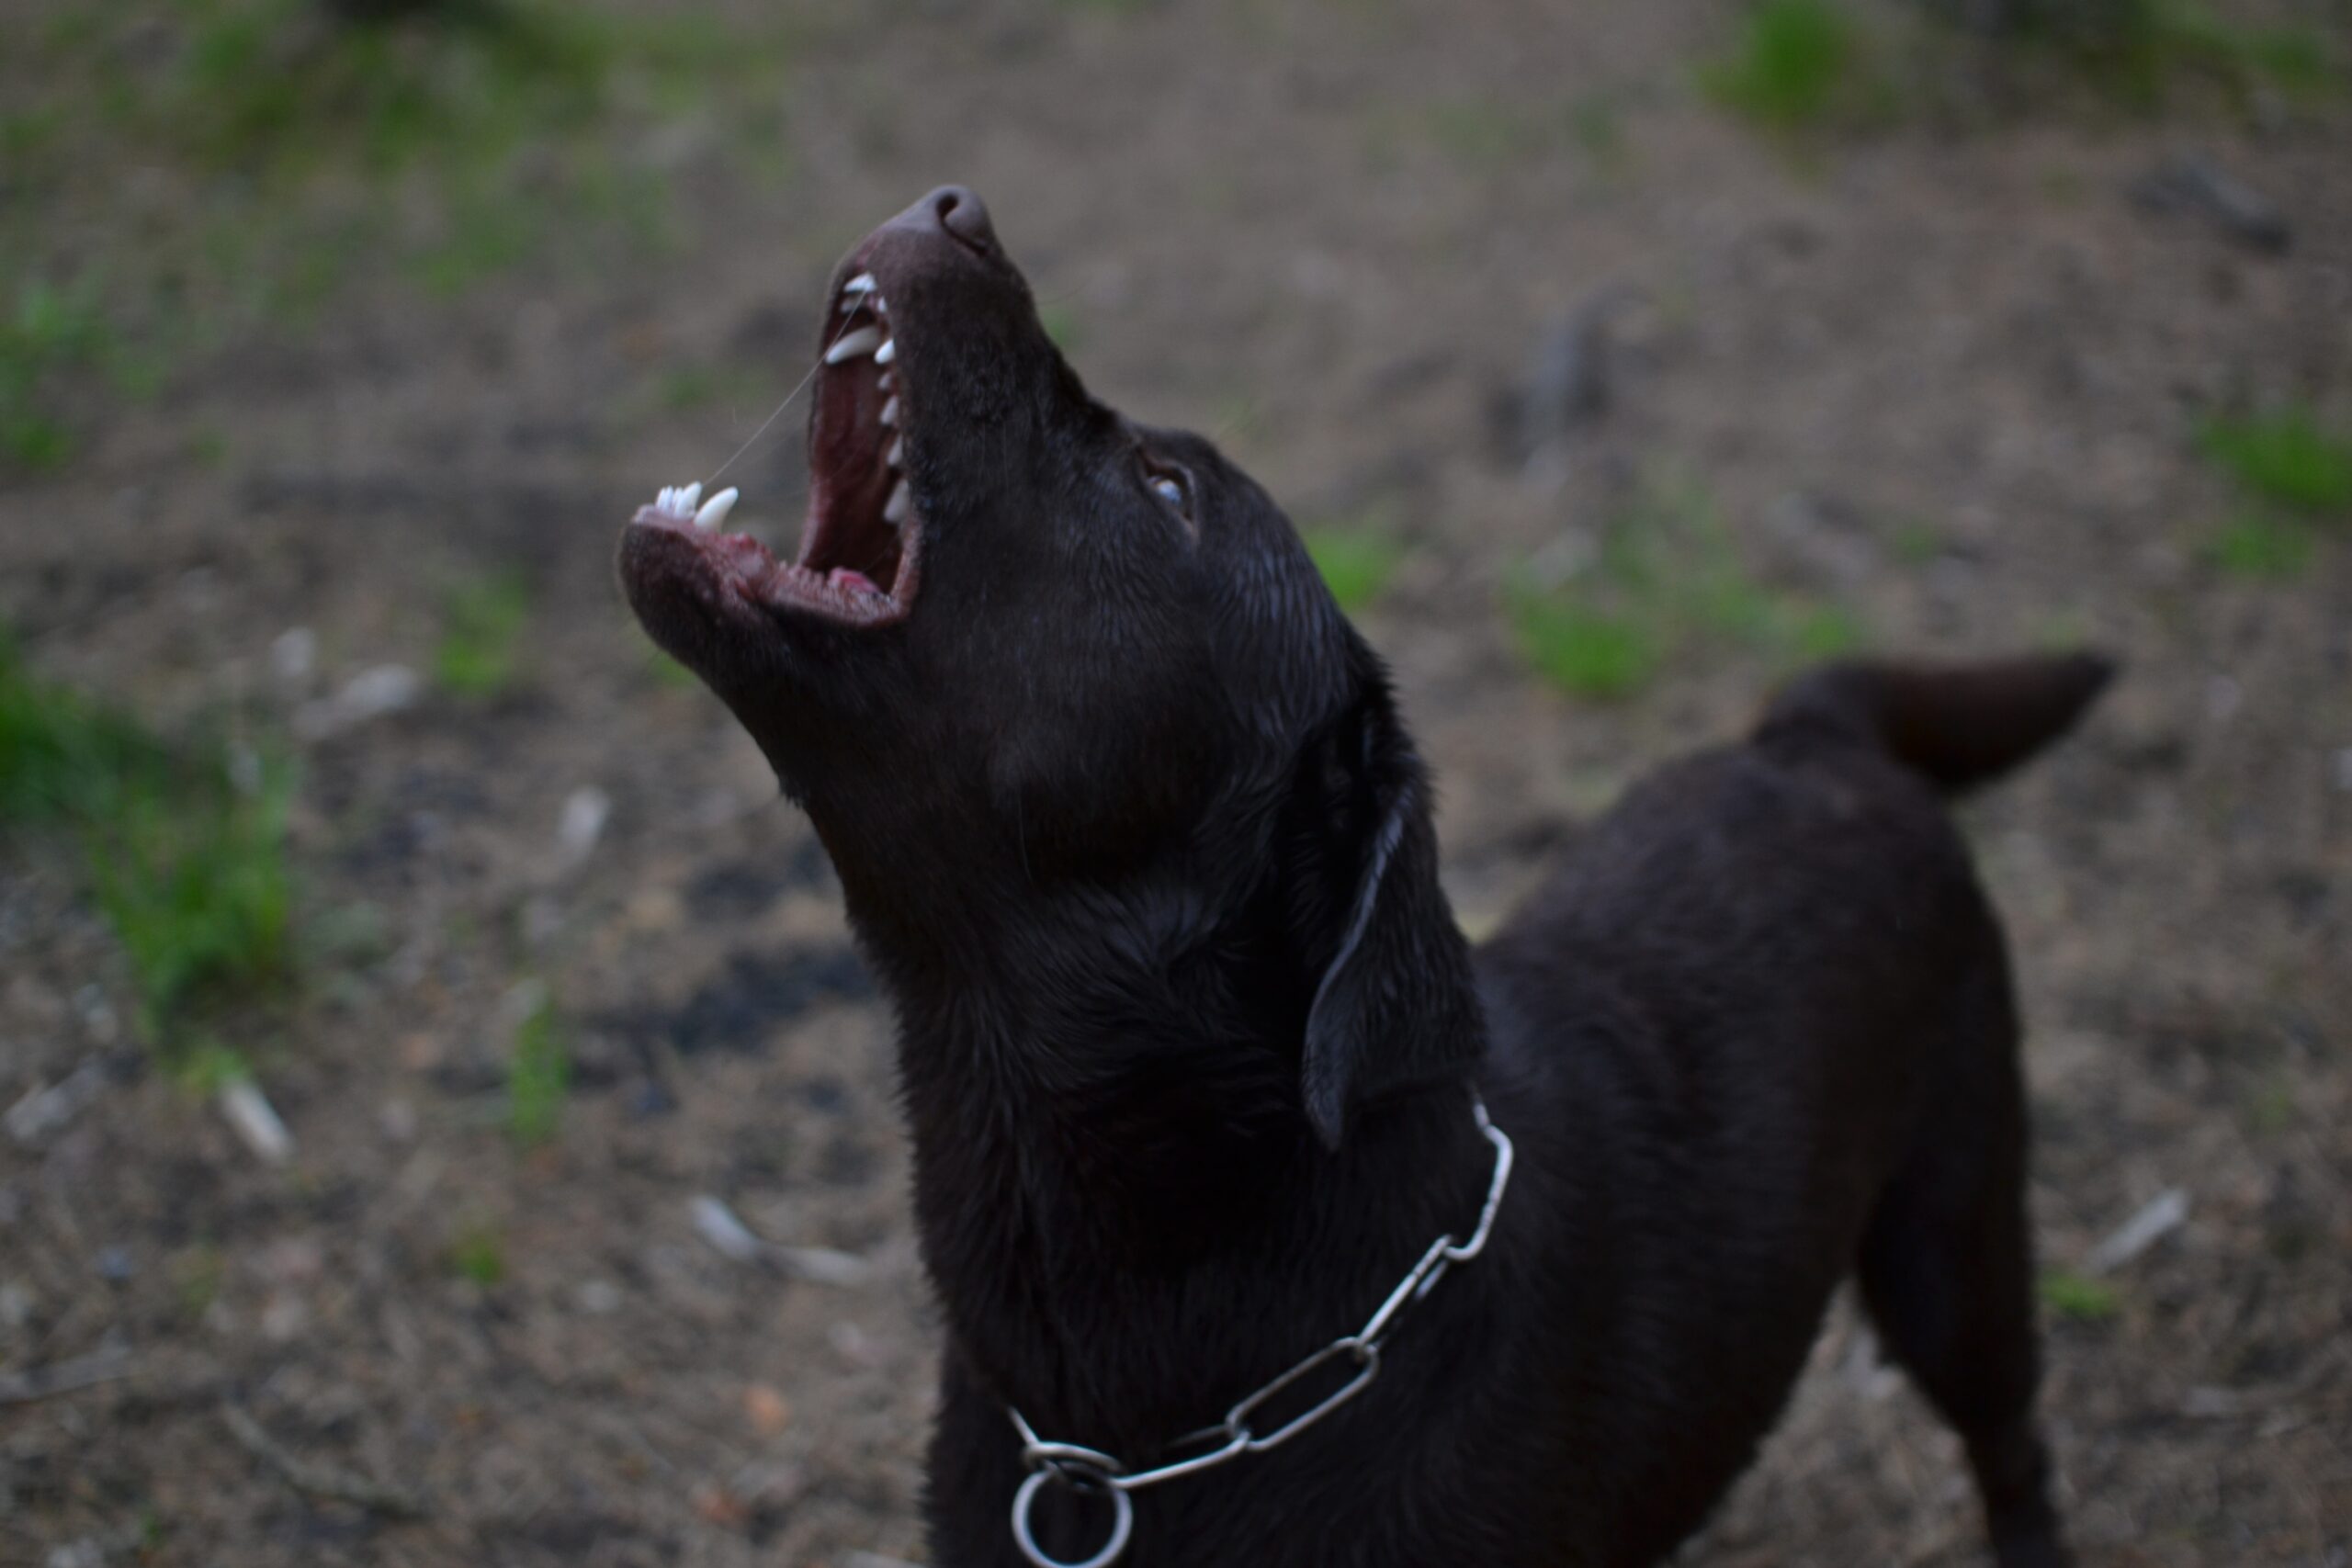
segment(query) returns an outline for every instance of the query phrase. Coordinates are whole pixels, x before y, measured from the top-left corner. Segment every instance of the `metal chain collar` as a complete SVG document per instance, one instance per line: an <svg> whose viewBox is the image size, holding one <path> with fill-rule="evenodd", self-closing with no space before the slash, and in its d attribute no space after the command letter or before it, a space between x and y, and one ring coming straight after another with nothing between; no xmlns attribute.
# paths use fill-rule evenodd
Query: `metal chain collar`
<svg viewBox="0 0 2352 1568"><path fill-rule="evenodd" d="M1467 1240L1458 1241L1449 1233L1436 1239L1359 1330L1332 1341L1231 1406L1220 1422L1177 1438L1170 1448L1213 1442L1216 1446L1188 1459L1134 1472L1111 1455L1077 1445L1043 1440L1016 1408L1006 1409L1023 1444L1022 1459L1030 1471L1016 1495L1012 1512L1012 1533L1019 1550L1035 1568L1107 1568L1122 1555L1133 1533L1133 1492L1274 1448L1322 1420L1370 1386L1381 1369L1382 1344L1408 1305L1428 1295L1452 1265L1475 1259L1484 1248L1511 1172L1514 1154L1511 1140L1490 1122L1482 1100L1473 1095L1473 1108L1478 1129L1496 1150L1493 1176L1475 1229ZM1034 1539L1030 1515L1040 1492L1054 1483L1109 1496L1115 1511L1109 1540L1091 1556L1070 1563L1046 1555ZM1262 1436L1250 1427L1251 1416L1276 1395L1328 1364L1345 1359L1356 1368L1347 1382L1312 1407Z"/></svg>

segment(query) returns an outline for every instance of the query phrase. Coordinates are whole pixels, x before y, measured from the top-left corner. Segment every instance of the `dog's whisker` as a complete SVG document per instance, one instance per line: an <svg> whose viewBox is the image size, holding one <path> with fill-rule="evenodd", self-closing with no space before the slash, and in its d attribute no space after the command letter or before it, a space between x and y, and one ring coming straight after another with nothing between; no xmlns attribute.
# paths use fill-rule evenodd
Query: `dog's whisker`
<svg viewBox="0 0 2352 1568"><path fill-rule="evenodd" d="M849 337L851 317L835 325L831 339L803 378L784 398L741 447L706 479L706 486L712 485L752 449L792 404L813 382L831 356L842 349L844 339Z"/></svg>

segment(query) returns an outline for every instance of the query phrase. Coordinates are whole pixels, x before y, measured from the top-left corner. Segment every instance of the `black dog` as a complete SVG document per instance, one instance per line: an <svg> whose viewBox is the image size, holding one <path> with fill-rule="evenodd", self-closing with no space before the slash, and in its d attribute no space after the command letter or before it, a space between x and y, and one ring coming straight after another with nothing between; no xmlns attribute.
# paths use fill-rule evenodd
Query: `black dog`
<svg viewBox="0 0 2352 1568"><path fill-rule="evenodd" d="M1964 1438L2004 1568L2064 1562L2032 1404L2037 1376L2016 1015L2002 937L1940 798L2001 773L2068 727L2109 673L2087 657L1942 670L1842 665L1799 682L1747 742L1665 770L1581 837L1559 874L1493 942L1473 953L1442 895L1426 782L1378 661L1337 610L1282 513L1201 438L1139 426L1091 399L1047 338L975 197L941 189L855 247L830 293L810 436L814 498L797 564L695 522L693 491L639 514L619 562L635 613L741 718L831 851L861 943L896 1005L922 1242L948 1325L927 1501L935 1563L1021 1563L1008 1512L1020 1494L1037 1562L1080 1562L1121 1544L1127 1564L1642 1564L1697 1528L1774 1421L1838 1281L1852 1271L1887 1347ZM1499 1173L1473 1092L1518 1151L1485 1248L1420 1292L1398 1284L1442 1236L1467 1245ZM1198 1428L1339 1340L1302 1378L1216 1431ZM1239 1448L1199 1472L1135 1487L1139 1471ZM1262 1439L1351 1389L1276 1448Z"/></svg>

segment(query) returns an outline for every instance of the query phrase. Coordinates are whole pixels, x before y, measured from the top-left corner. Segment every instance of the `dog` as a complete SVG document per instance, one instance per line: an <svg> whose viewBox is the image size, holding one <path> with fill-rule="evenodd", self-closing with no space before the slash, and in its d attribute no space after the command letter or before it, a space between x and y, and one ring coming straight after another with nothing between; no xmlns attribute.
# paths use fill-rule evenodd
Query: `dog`
<svg viewBox="0 0 2352 1568"><path fill-rule="evenodd" d="M976 196L944 187L854 246L828 290L809 432L812 501L796 560L716 526L733 497L668 491L624 530L617 571L642 626L731 707L830 852L861 949L894 1006L922 1254L944 1312L946 1342L924 1504L935 1564L1594 1565L1655 1563L1698 1529L1776 1419L1839 1283L1851 1275L1885 1348L1963 1439L2001 1568L2066 1562L2034 1406L2038 1372L2017 1011L2002 933L1945 806L2066 731L2110 676L2089 654L1936 667L1845 662L1798 679L1745 740L1666 767L1573 840L1558 871L1492 939L1473 949L1442 892L1429 785L1379 660L1338 609L1282 511L1202 437L1134 423L1091 398L1052 343Z"/></svg>

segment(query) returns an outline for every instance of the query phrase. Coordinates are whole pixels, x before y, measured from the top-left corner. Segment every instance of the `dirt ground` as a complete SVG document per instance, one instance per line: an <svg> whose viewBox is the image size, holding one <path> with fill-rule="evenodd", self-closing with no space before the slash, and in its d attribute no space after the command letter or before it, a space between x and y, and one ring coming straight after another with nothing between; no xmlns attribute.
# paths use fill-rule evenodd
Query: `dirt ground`
<svg viewBox="0 0 2352 1568"><path fill-rule="evenodd" d="M96 1097L62 1124L0 1142L0 1375L108 1355L93 1387L0 1404L0 1564L920 1563L915 1507L935 1327L909 1227L887 1014L857 968L822 856L717 702L656 671L611 581L617 526L659 485L708 474L799 378L830 263L862 231L946 178L978 187L1090 384L1136 414L1213 432L1303 520L1380 518L1408 547L1391 590L1365 616L1441 778L1450 885L1466 926L1491 924L1566 825L1675 750L1733 732L1784 664L1736 647L1679 659L1623 702L1567 697L1527 671L1499 602L1519 563L1574 550L1661 470L1704 486L1758 580L1845 608L1874 648L1955 654L2087 640L2120 652L2129 672L2081 736L1966 815L2019 955L2039 1145L2033 1195L2045 1261L2071 1282L2049 1325L2047 1405L2075 1536L2090 1566L2352 1562L2352 543L2327 538L2291 580L2249 582L2215 567L2205 544L2238 502L2193 439L2199 414L2291 399L2352 419L2352 118L2021 112L1956 132L1916 124L1792 151L1729 118L1690 84L1728 13L1695 0L1080 6L930 2L824 12L779 93L783 171L755 186L686 132L662 166L683 228L662 258L522 268L442 300L390 284L342 296L308 328L235 340L149 401L107 410L61 470L0 479L0 607L35 666L170 724L232 706L305 737L293 840L317 960L288 1021L248 1049L297 1148L271 1168L181 1077L141 1066L121 963L62 847L31 834L0 843L0 1106L95 1065ZM1840 1310L1781 1429L1689 1563L1958 1564L1982 1560L1955 1448ZM317 705L375 666L426 667L450 586L503 569L530 585L522 677L487 699L442 693L338 729ZM1495 410L1553 322L1609 296L1609 407L1534 463L1498 441ZM2281 204L2294 240L2274 255L2126 192L2184 147L2217 159ZM575 1066L559 1136L523 1150L503 1131L504 1057L528 983L553 999ZM798 407L736 469L746 517L789 540L803 491ZM769 1240L857 1255L848 1284L730 1260L696 1228L704 1196ZM232 1428L234 1409L288 1454L407 1491L419 1517L306 1494ZM2186 1221L2088 1286L2098 1245L2174 1189ZM682 366L717 367L724 397L673 408L648 392Z"/></svg>

